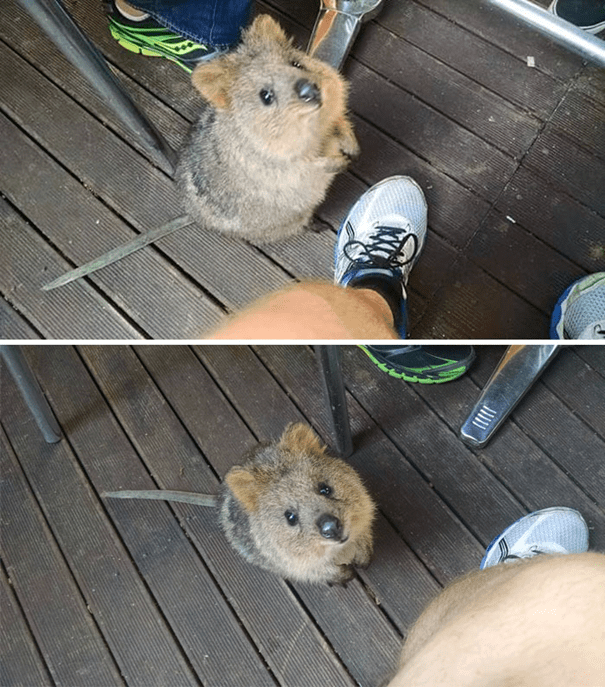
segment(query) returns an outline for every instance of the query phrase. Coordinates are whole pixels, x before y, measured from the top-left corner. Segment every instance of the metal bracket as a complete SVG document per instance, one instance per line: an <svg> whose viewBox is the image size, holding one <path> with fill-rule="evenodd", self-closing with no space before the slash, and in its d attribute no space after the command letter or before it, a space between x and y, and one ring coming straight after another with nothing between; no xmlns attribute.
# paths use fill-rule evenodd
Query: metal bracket
<svg viewBox="0 0 605 687"><path fill-rule="evenodd" d="M376 16L382 7L384 0L321 0L321 5L307 50L308 54L326 62L336 69L340 70L356 37L360 30L361 24Z"/></svg>
<svg viewBox="0 0 605 687"><path fill-rule="evenodd" d="M488 381L478 401L460 430L461 439L467 444L477 447L482 447L486 444L553 359L559 351L559 344L546 345L511 345Z"/></svg>

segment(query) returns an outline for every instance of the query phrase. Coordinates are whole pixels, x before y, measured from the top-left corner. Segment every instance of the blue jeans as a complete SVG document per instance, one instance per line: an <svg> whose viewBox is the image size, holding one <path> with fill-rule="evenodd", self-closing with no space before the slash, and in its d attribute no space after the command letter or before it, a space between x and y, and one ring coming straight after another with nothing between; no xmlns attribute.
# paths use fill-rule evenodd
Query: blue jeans
<svg viewBox="0 0 605 687"><path fill-rule="evenodd" d="M126 0L134 7L148 13L162 25L178 34L186 37L197 43L202 43L214 46L231 46L239 41L242 28L246 25L249 19L253 0L133 0Z"/></svg>

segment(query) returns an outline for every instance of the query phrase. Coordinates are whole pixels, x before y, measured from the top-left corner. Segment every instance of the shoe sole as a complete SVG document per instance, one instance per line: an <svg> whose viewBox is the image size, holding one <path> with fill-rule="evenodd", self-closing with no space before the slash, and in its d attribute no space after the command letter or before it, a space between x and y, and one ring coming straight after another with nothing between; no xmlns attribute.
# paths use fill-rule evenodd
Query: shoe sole
<svg viewBox="0 0 605 687"><path fill-rule="evenodd" d="M140 54L147 57L157 57L167 59L176 64L189 73L190 73L194 70L177 58L163 52L155 50L149 48L130 41L123 36L110 25L110 32L112 36L120 46L129 51L136 54Z"/></svg>
<svg viewBox="0 0 605 687"><path fill-rule="evenodd" d="M468 365L462 364L461 366L451 370L443 371L442 374L447 375L440 378L435 378L415 375L411 373L399 371L378 360L365 346L359 344L359 346L379 369L393 377L399 379L412 383L429 384L438 384L452 381L460 377L469 369L470 363Z"/></svg>

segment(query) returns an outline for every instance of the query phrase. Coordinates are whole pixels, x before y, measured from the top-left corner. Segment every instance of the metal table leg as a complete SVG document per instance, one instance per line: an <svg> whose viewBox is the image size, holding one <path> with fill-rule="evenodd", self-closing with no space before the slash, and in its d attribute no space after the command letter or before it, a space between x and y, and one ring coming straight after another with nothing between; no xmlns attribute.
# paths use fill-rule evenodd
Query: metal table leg
<svg viewBox="0 0 605 687"><path fill-rule="evenodd" d="M341 368L341 357L339 347L334 345L320 345L315 347L315 351L323 384L324 396L329 410L336 451L341 457L346 458L353 452L353 446L344 386Z"/></svg>
<svg viewBox="0 0 605 687"><path fill-rule="evenodd" d="M558 353L559 344L545 345L511 345L490 378L472 412L461 428L460 436L465 443L478 447L484 446L509 415L513 409Z"/></svg>
<svg viewBox="0 0 605 687"><path fill-rule="evenodd" d="M56 443L62 439L61 430L39 385L33 374L21 349L17 346L1 345L0 353L6 364L47 443Z"/></svg>
<svg viewBox="0 0 605 687"><path fill-rule="evenodd" d="M341 68L358 33L362 23L376 16L380 10L384 0L321 0L320 11L317 18L307 50L310 55L326 62L337 69Z"/></svg>
<svg viewBox="0 0 605 687"><path fill-rule="evenodd" d="M165 172L172 173L176 162L176 154L146 117L141 112L110 70L100 53L80 30L58 0L19 0L20 3L67 58L87 79L99 93L107 105L111 107L124 124L134 133L150 152L154 159Z"/></svg>

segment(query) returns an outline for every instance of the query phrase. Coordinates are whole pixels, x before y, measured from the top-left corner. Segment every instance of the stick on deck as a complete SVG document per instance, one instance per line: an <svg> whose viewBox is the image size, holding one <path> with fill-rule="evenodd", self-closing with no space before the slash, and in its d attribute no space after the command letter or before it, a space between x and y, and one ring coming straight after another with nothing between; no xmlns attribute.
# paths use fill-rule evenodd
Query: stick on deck
<svg viewBox="0 0 605 687"><path fill-rule="evenodd" d="M181 216L161 226L150 230L132 240L117 247L88 263L66 273L42 287L44 291L49 291L69 283L84 276L87 276L133 253L155 241L193 223L189 217Z"/></svg>

